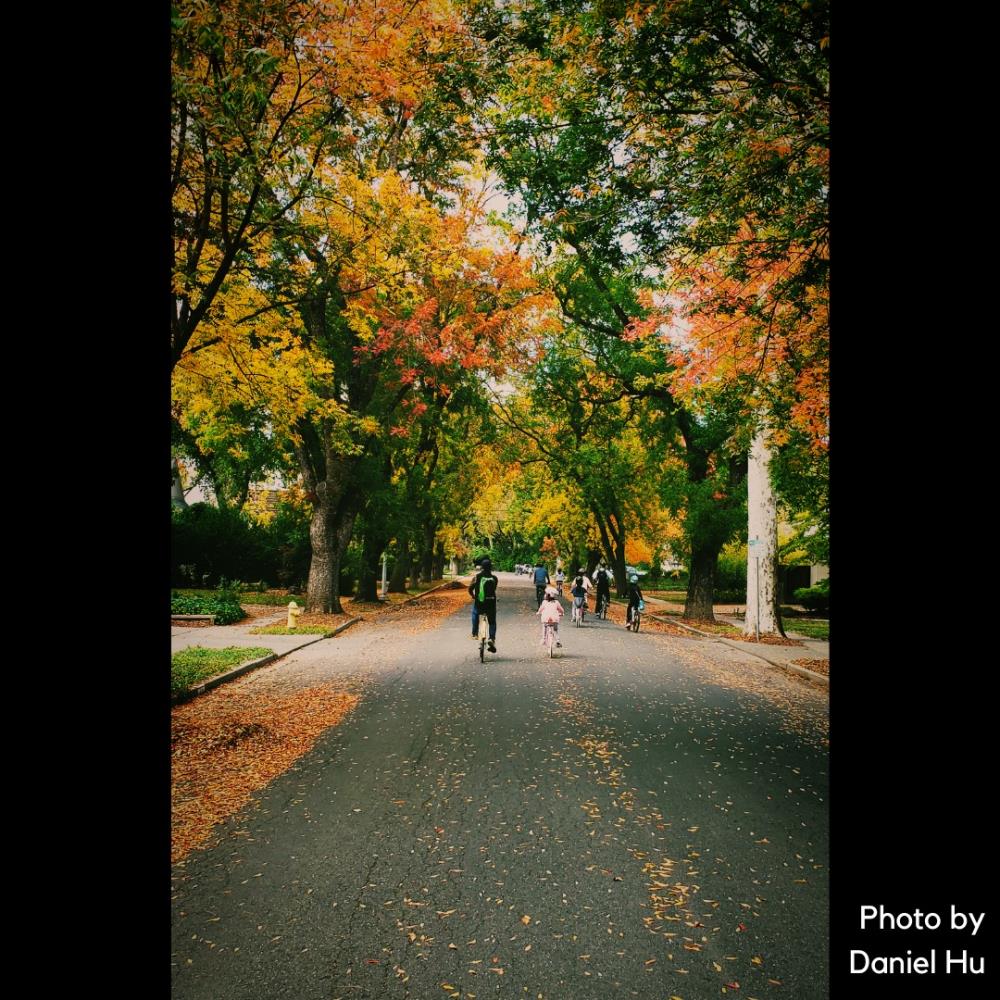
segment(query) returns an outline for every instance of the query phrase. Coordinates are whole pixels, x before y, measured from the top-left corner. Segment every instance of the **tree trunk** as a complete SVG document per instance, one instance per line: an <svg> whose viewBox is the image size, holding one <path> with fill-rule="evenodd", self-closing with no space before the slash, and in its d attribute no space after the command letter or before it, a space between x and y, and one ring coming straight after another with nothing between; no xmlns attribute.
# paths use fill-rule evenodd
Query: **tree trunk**
<svg viewBox="0 0 1000 1000"><path fill-rule="evenodd" d="M350 541L356 516L356 511L351 510L341 512L338 516L335 528L331 533L331 539L333 546L331 565L332 588L330 605L332 613L343 613L343 609L340 599L340 572L342 559Z"/></svg>
<svg viewBox="0 0 1000 1000"><path fill-rule="evenodd" d="M332 612L333 596L333 517L326 482L317 484L313 513L310 522L310 537L311 553L306 602L307 610L311 612L328 613Z"/></svg>
<svg viewBox="0 0 1000 1000"><path fill-rule="evenodd" d="M609 559L611 564L617 590L617 596L626 597L628 584L626 573L625 540L625 530L621 520L616 516L613 522L610 517L605 520L597 511L593 511Z"/></svg>
<svg viewBox="0 0 1000 1000"><path fill-rule="evenodd" d="M749 456L748 475L748 552L746 614L743 632L749 635L766 635L782 632L778 616L777 555L777 519L776 500L770 476L771 452L767 441L768 431L763 421L754 435Z"/></svg>
<svg viewBox="0 0 1000 1000"><path fill-rule="evenodd" d="M442 579L444 575L445 553L443 542L438 542L435 551L432 572L432 579Z"/></svg>
<svg viewBox="0 0 1000 1000"><path fill-rule="evenodd" d="M410 569L410 555L408 542L404 539L397 542L398 552L388 586L388 591L392 593L405 593L407 589L406 584Z"/></svg>
<svg viewBox="0 0 1000 1000"><path fill-rule="evenodd" d="M713 542L692 546L690 574L684 617L691 620L711 622L715 621L713 609L714 578L721 545Z"/></svg>
<svg viewBox="0 0 1000 1000"><path fill-rule="evenodd" d="M421 554L421 582L427 584L431 582L433 575L434 548L437 525L430 519L423 525L423 546Z"/></svg>
<svg viewBox="0 0 1000 1000"><path fill-rule="evenodd" d="M387 545L388 540L384 532L377 531L369 527L365 534L362 546L361 569L359 580L357 602L375 602L380 599L379 588L381 580L381 565L380 558Z"/></svg>

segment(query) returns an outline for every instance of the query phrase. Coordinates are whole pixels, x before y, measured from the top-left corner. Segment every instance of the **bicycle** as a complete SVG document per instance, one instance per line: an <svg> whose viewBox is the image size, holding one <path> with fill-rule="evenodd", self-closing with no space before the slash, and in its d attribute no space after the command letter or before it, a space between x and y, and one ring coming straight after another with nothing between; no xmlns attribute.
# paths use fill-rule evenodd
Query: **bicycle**
<svg viewBox="0 0 1000 1000"><path fill-rule="evenodd" d="M631 609L631 618L627 625L627 628L637 633L639 630L641 614L641 606L636 606Z"/></svg>
<svg viewBox="0 0 1000 1000"><path fill-rule="evenodd" d="M582 626L587 606L586 603L586 599L584 598L579 606L576 604L576 600L574 600L574 622L577 627Z"/></svg>
<svg viewBox="0 0 1000 1000"><path fill-rule="evenodd" d="M543 642L548 650L548 655L551 659L554 655L554 649L558 640L558 627L557 623L544 622Z"/></svg>
<svg viewBox="0 0 1000 1000"><path fill-rule="evenodd" d="M603 620L607 620L607 613L610 606L610 595L602 595L596 613L599 618Z"/></svg>
<svg viewBox="0 0 1000 1000"><path fill-rule="evenodd" d="M489 620L486 613L482 612L479 617L479 622L477 636L479 640L479 657L481 662L485 663L485 655L489 641Z"/></svg>

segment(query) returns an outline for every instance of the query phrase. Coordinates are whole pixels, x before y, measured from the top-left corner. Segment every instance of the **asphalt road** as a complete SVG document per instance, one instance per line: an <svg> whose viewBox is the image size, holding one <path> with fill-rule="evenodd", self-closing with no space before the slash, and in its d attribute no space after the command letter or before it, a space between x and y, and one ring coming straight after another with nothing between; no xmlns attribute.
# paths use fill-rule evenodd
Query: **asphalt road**
<svg viewBox="0 0 1000 1000"><path fill-rule="evenodd" d="M177 1000L492 997L579 1000L624 996L690 1000L722 996L810 1000L828 996L828 939L826 694L718 644L629 631L605 621L574 629L564 617L562 656L549 661L540 647L533 589L526 578L502 575L497 655L481 666L465 612L418 636L384 633L384 671L354 714L258 796L258 803L228 825L220 845L195 853L173 872L172 996Z"/></svg>

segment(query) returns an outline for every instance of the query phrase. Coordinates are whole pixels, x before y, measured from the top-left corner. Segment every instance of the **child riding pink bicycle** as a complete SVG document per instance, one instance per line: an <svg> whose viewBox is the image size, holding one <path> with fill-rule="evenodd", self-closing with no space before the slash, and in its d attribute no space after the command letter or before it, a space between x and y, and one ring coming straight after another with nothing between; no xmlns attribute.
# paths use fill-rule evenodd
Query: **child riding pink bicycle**
<svg viewBox="0 0 1000 1000"><path fill-rule="evenodd" d="M562 606L558 599L557 589L551 585L546 587L543 599L536 613L541 618L542 628L541 645L546 646L549 640L549 633L551 629L551 641L554 641L557 648L561 647L561 642L558 641L558 624L564 613Z"/></svg>

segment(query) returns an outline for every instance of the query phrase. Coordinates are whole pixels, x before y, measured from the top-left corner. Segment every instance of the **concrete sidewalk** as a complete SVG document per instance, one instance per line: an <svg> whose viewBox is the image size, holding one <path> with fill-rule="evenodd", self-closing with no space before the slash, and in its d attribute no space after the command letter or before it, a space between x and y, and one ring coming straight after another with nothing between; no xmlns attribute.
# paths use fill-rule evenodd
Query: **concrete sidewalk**
<svg viewBox="0 0 1000 1000"><path fill-rule="evenodd" d="M330 635L303 633L292 635L252 635L254 629L273 624L284 624L287 619L287 609L276 607L275 612L227 626L187 627L171 624L171 655L187 648L198 646L203 648L220 649L231 647L265 648L280 657L336 636L363 619L361 615L349 615L343 622L330 627ZM239 676L266 661L248 657L246 662L221 675L194 686L191 691L199 693ZM447 581L399 602L397 606L408 604L449 585L452 581Z"/></svg>
<svg viewBox="0 0 1000 1000"><path fill-rule="evenodd" d="M775 666L789 669L829 684L829 677L796 665L792 661L799 660L829 659L829 641L808 638L794 631L794 619L784 624L787 637L802 644L793 646L777 645L729 638L675 622L678 626L690 628L707 639L725 644L748 654L758 657ZM648 610L668 623L676 617L665 612L683 611L683 606L656 598L646 598ZM712 608L717 621L732 625L742 630L745 621L733 615L734 608L730 605L717 605Z"/></svg>

